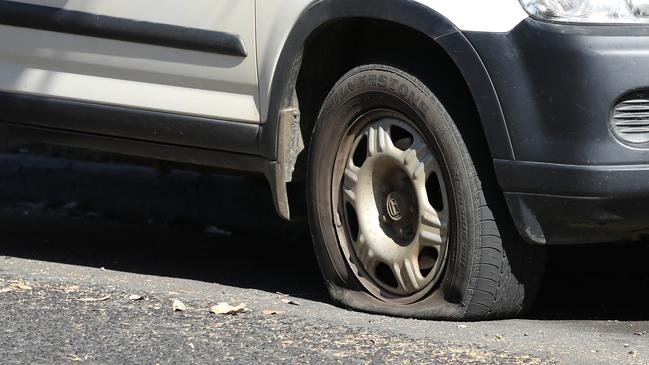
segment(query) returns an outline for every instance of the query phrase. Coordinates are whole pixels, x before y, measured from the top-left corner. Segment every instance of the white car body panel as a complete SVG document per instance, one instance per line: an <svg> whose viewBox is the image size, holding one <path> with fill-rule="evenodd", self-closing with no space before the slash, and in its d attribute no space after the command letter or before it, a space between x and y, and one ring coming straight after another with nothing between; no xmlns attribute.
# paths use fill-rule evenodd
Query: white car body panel
<svg viewBox="0 0 649 365"><path fill-rule="evenodd" d="M7 91L185 114L250 123L260 123L255 39L254 0L192 0L188 1L168 0L74 0L62 1L40 0L23 0L19 2L48 6L102 15L232 33L240 36L248 50L247 58L150 45L24 28L0 26L0 45L9 45L0 47L0 91Z"/></svg>
<svg viewBox="0 0 649 365"><path fill-rule="evenodd" d="M262 121L266 119L269 105L269 100L273 78L279 57L293 25L308 6L314 2L313 0L258 0L257 5L257 28L259 71ZM529 16L517 0L417 0L417 2L427 6L441 14L451 21L455 26L464 31L499 32L507 32Z"/></svg>
<svg viewBox="0 0 649 365"><path fill-rule="evenodd" d="M19 2L60 8L94 14L238 34L248 50L248 57L232 56L40 30L0 25L0 45L12 45L0 47L0 91L13 92L206 117L246 123L263 123L268 117L271 87L280 54L295 21L315 0L81 0L16 0ZM422 4L436 10L463 31L506 32L528 16L516 0L417 0Z"/></svg>

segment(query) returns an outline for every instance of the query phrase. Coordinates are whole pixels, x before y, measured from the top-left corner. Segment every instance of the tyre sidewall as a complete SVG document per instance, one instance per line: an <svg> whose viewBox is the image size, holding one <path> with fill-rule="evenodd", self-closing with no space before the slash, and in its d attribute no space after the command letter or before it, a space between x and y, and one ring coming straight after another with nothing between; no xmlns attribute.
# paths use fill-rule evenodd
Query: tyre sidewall
<svg viewBox="0 0 649 365"><path fill-rule="evenodd" d="M309 215L315 248L322 272L334 299L343 304L359 309L406 316L416 315L428 317L454 317L468 294L470 271L476 258L471 253L479 251L473 246L479 241L479 202L474 195L475 185L475 170L462 141L457 140L459 134L447 113L432 93L414 78L398 70L383 66L366 66L351 71L337 83L325 101L316 123L311 141L308 177ZM397 306L381 301L365 291L347 262L339 245L335 227L332 204L332 178L338 148L346 133L356 119L368 111L380 108L397 110L415 123L437 155L446 173L445 180L452 209L448 256L444 275L440 287L424 299L413 304Z"/></svg>

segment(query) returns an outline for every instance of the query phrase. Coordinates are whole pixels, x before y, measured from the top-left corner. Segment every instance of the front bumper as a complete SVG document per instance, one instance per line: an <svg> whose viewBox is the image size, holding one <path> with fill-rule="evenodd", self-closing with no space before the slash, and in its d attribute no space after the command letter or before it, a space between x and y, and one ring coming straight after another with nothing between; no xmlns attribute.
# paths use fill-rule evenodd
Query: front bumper
<svg viewBox="0 0 649 365"><path fill-rule="evenodd" d="M612 107L625 95L640 90L649 90L649 26L635 26L557 25L526 19L509 33L466 33L467 37L475 47L491 77L503 111L514 153L514 160L495 160L496 173L516 225L524 238L533 243L572 243L603 242L637 237L649 230L649 149L627 146L614 136L609 125Z"/></svg>
<svg viewBox="0 0 649 365"><path fill-rule="evenodd" d="M635 239L649 232L649 165L631 165L585 166L545 163L496 160L495 165L498 178L504 191L504 195L517 228L523 237L530 242L543 244L584 243L607 242L628 239Z"/></svg>

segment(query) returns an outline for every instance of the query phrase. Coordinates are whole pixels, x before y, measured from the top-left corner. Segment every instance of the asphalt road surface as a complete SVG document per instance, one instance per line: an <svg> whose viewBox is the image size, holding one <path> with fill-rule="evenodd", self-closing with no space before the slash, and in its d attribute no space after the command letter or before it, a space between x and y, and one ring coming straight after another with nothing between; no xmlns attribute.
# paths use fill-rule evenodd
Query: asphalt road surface
<svg viewBox="0 0 649 365"><path fill-rule="evenodd" d="M525 318L503 321L464 323L421 321L364 314L335 307L328 301L303 224L288 225L274 217L265 184L253 180L175 172L160 178L150 169L91 163L73 163L3 155L0 159L0 304L0 364L31 363L169 364L174 363L401 363L484 364L649 364L649 309L646 301L649 279L646 264L649 246L643 243L551 248L548 271L536 309ZM210 307L221 302L246 305L246 311L235 315L210 313ZM172 302L179 299L187 309L174 312Z"/></svg>

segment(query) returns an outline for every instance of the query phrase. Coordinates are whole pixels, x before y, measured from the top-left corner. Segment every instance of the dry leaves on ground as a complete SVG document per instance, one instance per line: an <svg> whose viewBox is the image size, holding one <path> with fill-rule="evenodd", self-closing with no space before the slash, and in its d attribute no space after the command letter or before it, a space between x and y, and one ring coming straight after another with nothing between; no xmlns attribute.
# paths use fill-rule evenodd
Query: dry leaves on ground
<svg viewBox="0 0 649 365"><path fill-rule="evenodd" d="M301 303L293 300L291 299L281 299L281 302L285 304L299 306L301 306Z"/></svg>
<svg viewBox="0 0 649 365"><path fill-rule="evenodd" d="M177 299L174 299L172 304L172 308L174 312L181 311L185 311L187 308L185 304L181 301Z"/></svg>
<svg viewBox="0 0 649 365"><path fill-rule="evenodd" d="M220 303L216 305L215 305L210 308L210 312L216 314L223 314L234 315L239 314L245 312L246 308L246 305L242 303L237 306L232 306L227 303Z"/></svg>
<svg viewBox="0 0 649 365"><path fill-rule="evenodd" d="M32 287L21 280L20 281L16 281L11 283L11 288L14 290L23 291L27 291L32 290Z"/></svg>
<svg viewBox="0 0 649 365"><path fill-rule="evenodd" d="M82 298L78 298L77 301L89 303L87 302L100 302L105 301L111 298L111 295L109 294L104 296L98 297L92 297Z"/></svg>
<svg viewBox="0 0 649 365"><path fill-rule="evenodd" d="M264 310L261 312L265 315L272 316L278 315L282 315L286 313L284 311L274 310Z"/></svg>
<svg viewBox="0 0 649 365"><path fill-rule="evenodd" d="M58 290L61 290L66 293L70 293L79 291L80 290L80 286L78 285L71 285L63 287L62 287Z"/></svg>
<svg viewBox="0 0 649 365"><path fill-rule="evenodd" d="M81 362L84 360L78 356L74 354L68 354L63 357L63 359L74 362Z"/></svg>

